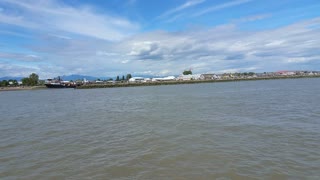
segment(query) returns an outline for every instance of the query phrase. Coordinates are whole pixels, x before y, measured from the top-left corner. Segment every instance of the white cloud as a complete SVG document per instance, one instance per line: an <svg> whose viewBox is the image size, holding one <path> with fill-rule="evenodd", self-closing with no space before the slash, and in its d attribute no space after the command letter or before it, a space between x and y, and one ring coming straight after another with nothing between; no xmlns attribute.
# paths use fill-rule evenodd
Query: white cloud
<svg viewBox="0 0 320 180"><path fill-rule="evenodd" d="M12 25L21 26L27 28L34 28L38 26L32 22L28 22L26 18L22 16L18 15L11 15L1 14L1 11L0 14L0 23L10 24Z"/></svg>
<svg viewBox="0 0 320 180"><path fill-rule="evenodd" d="M257 14L259 15L254 15L245 17L238 19L236 19L231 22L236 23L243 23L250 22L254 21L261 20L268 18L269 18L273 15L271 14Z"/></svg>
<svg viewBox="0 0 320 180"><path fill-rule="evenodd" d="M320 54L319 56L305 57L293 57L286 60L286 62L291 63L303 63L311 61L319 61L320 59Z"/></svg>
<svg viewBox="0 0 320 180"><path fill-rule="evenodd" d="M39 70L39 68L25 65L20 65L3 62L0 62L0 77L8 76L19 77L27 77L32 73L42 74L40 75L43 76L45 75L45 72Z"/></svg>
<svg viewBox="0 0 320 180"><path fill-rule="evenodd" d="M122 39L135 32L139 29L138 25L120 17L117 17L105 14L99 14L92 8L88 6L83 6L77 8L51 0L40 0L35 3L29 0L17 1L19 0L3 0L3 3L14 5L15 10L5 14L0 14L0 23L5 23L32 29L35 31L46 32L53 32L60 31L70 33L113 41Z"/></svg>
<svg viewBox="0 0 320 180"><path fill-rule="evenodd" d="M109 76L124 75L128 73L134 74L173 75L180 74L183 70L191 68L194 73L221 72L274 71L286 69L298 70L319 69L320 54L319 50L320 44L320 28L312 28L320 24L320 17L308 20L275 29L248 32L237 28L236 24L231 24L219 26L208 29L201 29L178 32L173 32L157 31L138 34L120 41L112 42L94 38L53 38L48 41L48 37L42 36L38 37L38 44L26 46L35 54L41 54L41 60L46 62L43 64L29 64L25 66L18 65L13 62L7 62L6 67L12 67L1 70L0 75L14 74L25 69L26 73L38 72L41 77L53 77L66 74L81 74L97 76Z"/></svg>
<svg viewBox="0 0 320 180"><path fill-rule="evenodd" d="M2 34L6 35L19 37L28 38L32 38L32 36L24 34L25 33L19 33L11 31L1 30L0 29L0 34Z"/></svg>
<svg viewBox="0 0 320 180"><path fill-rule="evenodd" d="M219 72L232 70L239 71L267 71L292 68L294 69L309 68L314 68L311 64L302 66L301 63L312 62L319 61L319 53L317 49L320 45L320 40L314 37L320 36L320 29L309 28L320 23L320 18L316 18L272 30L251 32L242 31L238 29L233 25L229 25L216 27L209 30L182 32L178 33L158 32L151 33L136 37L125 43L125 47L131 47L128 54L129 58L139 60L145 60L143 66L151 69L154 73L163 71L161 69L169 69L172 73L176 74L187 68L193 68L195 72L209 72L215 71ZM149 64L155 64L154 66Z"/></svg>
<svg viewBox="0 0 320 180"><path fill-rule="evenodd" d="M128 0L127 3L128 5L132 5L136 3L138 1L136 0Z"/></svg>
<svg viewBox="0 0 320 180"><path fill-rule="evenodd" d="M41 60L41 58L39 56L31 54L14 53L2 52L0 52L0 59L7 59L19 61L24 62L37 62Z"/></svg>
<svg viewBox="0 0 320 180"><path fill-rule="evenodd" d="M56 34L48 34L51 36L62 39L66 39L69 40L73 38L70 37Z"/></svg>
<svg viewBox="0 0 320 180"><path fill-rule="evenodd" d="M187 1L183 4L173 9L167 11L158 17L158 18L162 18L167 17L171 15L181 11L188 8L195 6L202 3L206 1L207 0L189 0Z"/></svg>
<svg viewBox="0 0 320 180"><path fill-rule="evenodd" d="M195 17L203 15L209 13L220 10L228 8L239 5L251 2L253 0L235 0L225 3L213 6L202 10L198 12L193 14L194 17L195 15Z"/></svg>
<svg viewBox="0 0 320 180"><path fill-rule="evenodd" d="M270 47L275 47L283 45L285 42L284 40L272 40L274 41L267 42L265 45L265 46Z"/></svg>
<svg viewBox="0 0 320 180"><path fill-rule="evenodd" d="M98 51L97 50L96 55L101 56L116 56L119 54L105 51Z"/></svg>
<svg viewBox="0 0 320 180"><path fill-rule="evenodd" d="M247 72L254 71L259 68L255 67L249 67L247 68L238 68L226 69L218 71L218 73L230 73L243 72Z"/></svg>
<svg viewBox="0 0 320 180"><path fill-rule="evenodd" d="M126 64L130 62L130 60L125 60L121 61L121 63Z"/></svg>

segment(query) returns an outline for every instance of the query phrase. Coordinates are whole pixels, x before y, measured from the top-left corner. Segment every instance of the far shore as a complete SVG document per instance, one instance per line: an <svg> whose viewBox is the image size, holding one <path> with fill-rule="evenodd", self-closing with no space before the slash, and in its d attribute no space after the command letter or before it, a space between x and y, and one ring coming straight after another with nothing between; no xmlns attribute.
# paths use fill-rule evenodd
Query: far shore
<svg viewBox="0 0 320 180"><path fill-rule="evenodd" d="M0 87L0 91L14 91L29 90L35 90L42 89L46 89L46 87L44 86L19 86L15 87Z"/></svg>
<svg viewBox="0 0 320 180"><path fill-rule="evenodd" d="M170 85L188 84L207 83L231 82L242 81L248 81L267 80L288 79L312 78L320 78L320 75L315 75L311 76L285 76L267 77L245 78L237 78L209 80L181 80L167 81L145 82L136 82L132 83L126 82L108 83L104 84L86 84L79 86L78 86L74 89L85 89L106 88L110 88L127 87L148 86ZM30 90L34 90L47 89L47 87L45 86L19 86L15 87L0 87L0 92L3 91L13 91Z"/></svg>
<svg viewBox="0 0 320 180"><path fill-rule="evenodd" d="M75 89L83 89L104 88L111 88L126 87L147 86L169 85L187 84L206 83L230 82L243 81L248 81L267 80L288 79L312 78L320 78L320 75L312 76L285 76L267 77L247 78L229 79L209 80L182 80L166 81L146 82L137 82L133 83L125 82L119 83L99 84L87 84L75 87L77 88Z"/></svg>

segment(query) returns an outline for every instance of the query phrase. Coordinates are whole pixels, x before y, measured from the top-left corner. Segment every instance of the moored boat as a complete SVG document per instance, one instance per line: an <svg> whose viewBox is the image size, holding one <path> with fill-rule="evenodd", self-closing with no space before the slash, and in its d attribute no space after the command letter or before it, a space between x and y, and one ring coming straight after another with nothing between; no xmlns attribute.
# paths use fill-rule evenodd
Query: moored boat
<svg viewBox="0 0 320 180"><path fill-rule="evenodd" d="M57 78L51 79L47 79L45 83L45 86L48 88L74 88L78 85L76 83L68 81L64 81L59 77Z"/></svg>

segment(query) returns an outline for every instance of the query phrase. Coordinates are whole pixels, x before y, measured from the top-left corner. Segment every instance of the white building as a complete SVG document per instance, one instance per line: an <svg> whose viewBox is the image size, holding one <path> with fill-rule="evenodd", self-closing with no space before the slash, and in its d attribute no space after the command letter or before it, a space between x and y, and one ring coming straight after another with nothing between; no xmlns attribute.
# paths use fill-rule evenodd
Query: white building
<svg viewBox="0 0 320 180"><path fill-rule="evenodd" d="M200 79L203 80L209 80L220 79L220 77L218 75L214 74L201 74Z"/></svg>
<svg viewBox="0 0 320 180"><path fill-rule="evenodd" d="M82 82L85 83L83 84L89 83L89 82L85 77Z"/></svg>
<svg viewBox="0 0 320 180"><path fill-rule="evenodd" d="M194 74L190 75L180 75L178 78L178 80L200 80L201 74Z"/></svg>
<svg viewBox="0 0 320 180"><path fill-rule="evenodd" d="M143 78L145 79L141 82L151 82L151 78Z"/></svg>
<svg viewBox="0 0 320 180"><path fill-rule="evenodd" d="M175 80L177 79L173 76L166 76L168 77L160 78L152 78L152 81L170 81Z"/></svg>
<svg viewBox="0 0 320 180"><path fill-rule="evenodd" d="M145 81L145 78L141 77L133 77L129 79L129 82L141 82Z"/></svg>
<svg viewBox="0 0 320 180"><path fill-rule="evenodd" d="M296 72L292 71L280 71L276 72L277 75L281 75L285 76L296 75Z"/></svg>

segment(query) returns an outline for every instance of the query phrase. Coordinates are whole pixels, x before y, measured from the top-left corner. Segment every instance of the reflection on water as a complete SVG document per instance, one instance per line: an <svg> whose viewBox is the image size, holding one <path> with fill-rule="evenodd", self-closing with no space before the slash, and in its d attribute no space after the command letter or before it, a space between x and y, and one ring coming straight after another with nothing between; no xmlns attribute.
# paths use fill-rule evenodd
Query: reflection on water
<svg viewBox="0 0 320 180"><path fill-rule="evenodd" d="M279 80L182 85L82 90L64 89L10 92L0 92L1 105L0 136L0 179L45 179L52 178L61 179L65 178L74 179L188 179L284 179L288 178L301 179L320 179L320 172L320 106L320 79L296 79L292 80Z"/></svg>

